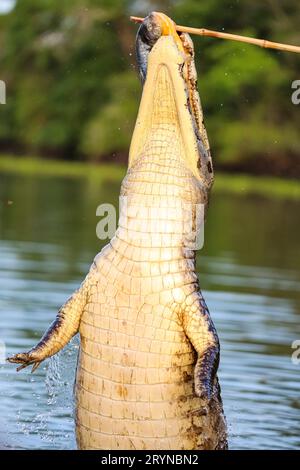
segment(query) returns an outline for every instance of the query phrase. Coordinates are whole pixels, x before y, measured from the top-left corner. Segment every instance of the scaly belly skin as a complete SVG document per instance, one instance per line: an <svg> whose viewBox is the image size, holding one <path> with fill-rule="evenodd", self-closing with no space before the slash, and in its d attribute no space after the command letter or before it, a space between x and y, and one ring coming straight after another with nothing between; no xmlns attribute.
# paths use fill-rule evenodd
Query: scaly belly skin
<svg viewBox="0 0 300 470"><path fill-rule="evenodd" d="M201 400L195 396L193 378L196 355L180 324L177 305L169 290L156 292L147 286L147 279L135 278L135 283L141 285L141 294L125 293L121 296L117 294L117 288L104 281L117 267L121 260L110 248L106 254L106 263L100 263L99 269L101 281L94 288L82 317L80 327L81 347L76 382L76 431L78 447L84 449L216 449L220 444L220 430L225 431L220 408L216 413L207 412L201 405ZM115 279L115 286L122 281L122 272ZM128 260L128 268L134 264ZM163 282L163 276L157 282Z"/></svg>
<svg viewBox="0 0 300 470"><path fill-rule="evenodd" d="M193 309L191 297L201 295L195 270L194 252L184 248L175 236L181 236L181 214L177 210L179 204L203 203L203 197L190 171L186 169L174 151L181 145L176 142L172 133L168 135L164 129L164 148L158 129L149 149L129 171L122 184L121 196L129 196L130 201L126 210L128 216L133 215L132 223L125 227L121 217L116 235L95 259L97 277L90 289L89 300L83 311L79 328L81 344L76 383L76 426L77 444L80 449L137 449L166 450L219 449L226 448L226 429L221 400L217 390L209 404L195 395L194 374L197 354L186 332L199 334L200 339L195 342L199 358L209 344L210 338L206 323L196 323L185 329L184 315L189 316ZM143 209L164 206L168 208L167 214L149 212L146 218ZM199 319L203 316L198 307L194 313ZM163 227L161 235L155 232L159 227ZM151 229L155 236L151 239Z"/></svg>

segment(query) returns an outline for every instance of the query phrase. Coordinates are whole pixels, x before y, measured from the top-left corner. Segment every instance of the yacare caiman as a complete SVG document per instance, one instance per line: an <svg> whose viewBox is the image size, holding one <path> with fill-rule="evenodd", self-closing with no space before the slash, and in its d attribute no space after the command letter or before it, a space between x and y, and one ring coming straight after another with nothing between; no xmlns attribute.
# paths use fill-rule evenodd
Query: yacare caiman
<svg viewBox="0 0 300 470"><path fill-rule="evenodd" d="M227 445L226 427L217 375L219 360L219 343L217 334L199 287L195 263L196 243L206 210L213 179L213 166L198 93L193 44L187 33L178 34L172 21L163 14L154 12L145 19L138 30L136 42L137 61L143 85L142 97L130 148L128 170L121 187L121 204L118 228L110 241L95 258L87 275L79 288L60 309L55 320L37 345L27 352L17 354L7 360L20 364L19 369L33 364L33 370L44 360L60 351L76 333L80 333L80 348L75 386L77 443L79 449L194 449L225 449Z"/></svg>

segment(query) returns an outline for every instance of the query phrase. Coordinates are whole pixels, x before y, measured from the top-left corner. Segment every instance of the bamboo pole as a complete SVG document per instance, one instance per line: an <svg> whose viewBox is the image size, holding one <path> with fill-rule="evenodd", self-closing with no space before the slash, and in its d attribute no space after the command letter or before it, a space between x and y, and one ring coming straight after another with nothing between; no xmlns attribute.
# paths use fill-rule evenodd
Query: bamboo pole
<svg viewBox="0 0 300 470"><path fill-rule="evenodd" d="M198 28L176 25L176 30L180 32L185 32L201 36L205 36L218 38L253 44L261 47L291 52L300 53L300 47L298 46L291 45L268 41L263 39L259 39L238 35L210 30L203 28ZM139 23L143 22L143 18L138 17L134 16L130 16L130 20Z"/></svg>

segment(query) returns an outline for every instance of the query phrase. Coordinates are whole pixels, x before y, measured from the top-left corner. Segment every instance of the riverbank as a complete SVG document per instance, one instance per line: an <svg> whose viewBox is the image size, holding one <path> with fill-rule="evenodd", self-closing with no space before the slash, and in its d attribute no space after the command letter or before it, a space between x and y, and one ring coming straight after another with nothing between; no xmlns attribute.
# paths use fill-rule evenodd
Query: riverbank
<svg viewBox="0 0 300 470"><path fill-rule="evenodd" d="M24 157L20 158L3 154L0 158L0 173L8 173L46 177L82 178L105 179L117 181L122 179L126 171L126 167L121 165L111 164L94 164L82 162L71 162L52 160L48 160L31 157ZM274 177L266 177L241 174L230 174L221 172L217 172L213 191L223 193L246 194L260 195L266 197L276 197L284 199L300 199L300 180L292 180Z"/></svg>

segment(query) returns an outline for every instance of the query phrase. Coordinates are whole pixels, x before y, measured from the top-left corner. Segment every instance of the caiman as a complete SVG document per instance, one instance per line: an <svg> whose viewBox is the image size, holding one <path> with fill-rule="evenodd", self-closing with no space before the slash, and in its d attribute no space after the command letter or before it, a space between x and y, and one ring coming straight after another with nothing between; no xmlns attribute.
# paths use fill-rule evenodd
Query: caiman
<svg viewBox="0 0 300 470"><path fill-rule="evenodd" d="M162 449L166 450L223 449L227 447L226 427L217 375L219 360L219 343L217 334L199 287L195 263L195 248L197 207L207 208L209 194L213 181L213 166L198 93L193 44L187 33L178 34L171 19L160 13L153 12L141 24L136 38L137 61L143 85L142 97L130 148L128 170L121 187L122 206L115 235L95 258L87 275L79 288L60 309L55 320L37 345L27 352L17 354L7 360L20 364L19 369L32 365L34 370L44 360L60 351L76 333L80 333L80 349L75 383L76 427L77 444L79 449ZM184 221L190 219L192 231L187 234Z"/></svg>

